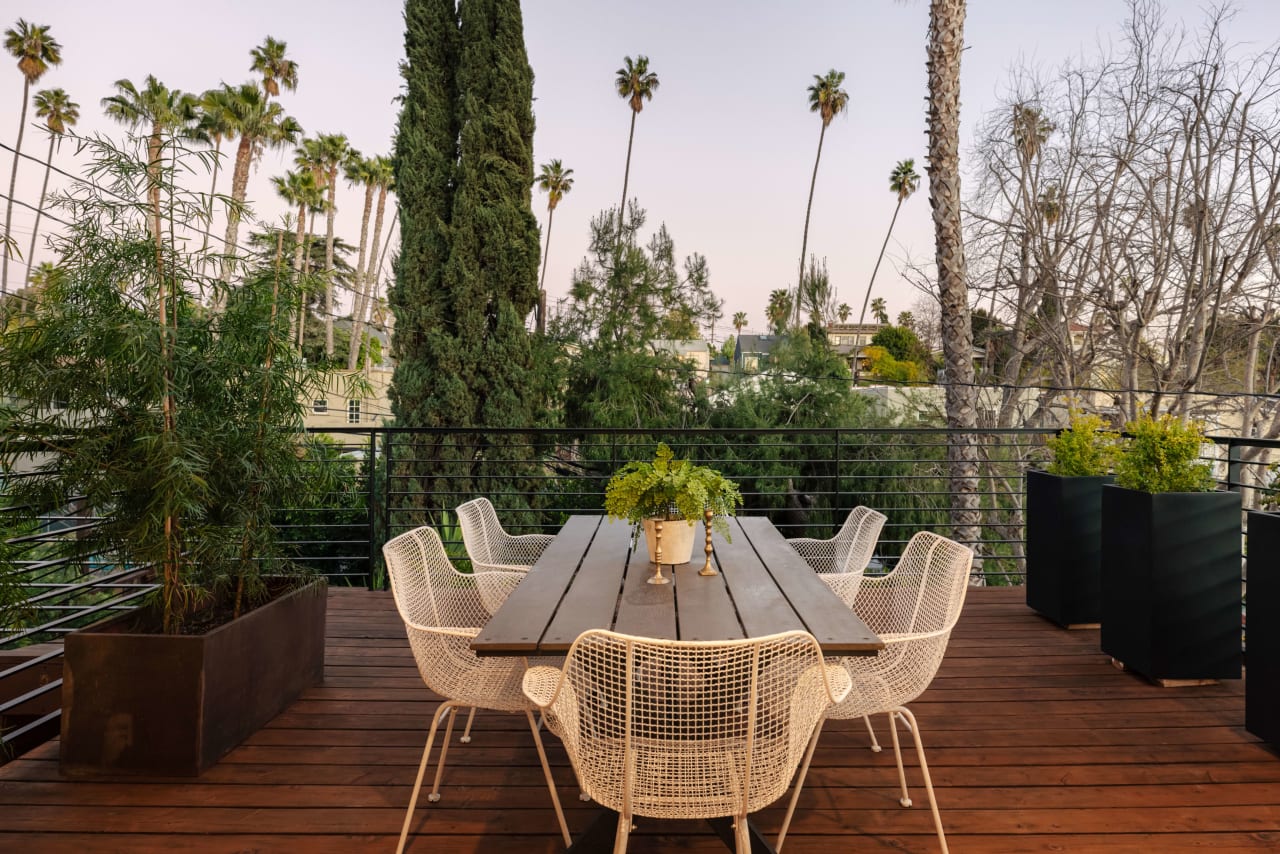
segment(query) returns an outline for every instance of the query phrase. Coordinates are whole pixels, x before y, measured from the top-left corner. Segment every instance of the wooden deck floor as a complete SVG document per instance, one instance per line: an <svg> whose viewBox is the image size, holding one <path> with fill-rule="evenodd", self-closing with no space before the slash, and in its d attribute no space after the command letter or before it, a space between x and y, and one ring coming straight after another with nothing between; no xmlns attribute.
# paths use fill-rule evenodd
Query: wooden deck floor
<svg viewBox="0 0 1280 854"><path fill-rule="evenodd" d="M1243 730L1242 684L1166 690L1116 670L1098 650L1097 631L1063 632L1029 613L1018 590L973 590L938 679L913 708L919 718L952 852L982 854L1055 851L1088 852L1274 851L1280 849L1280 757ZM389 596L356 591L331 593L326 681L197 781L65 781L58 776L56 741L0 769L0 852L387 852L393 850L434 703L418 676ZM454 745L441 803L420 805L411 852L553 852L561 849L531 740L516 716L480 715L471 745ZM926 800L913 766L908 770L917 806L898 807L892 752L870 753L860 721L829 724L785 849L792 852L937 851ZM703 825L641 821L630 851L726 851ZM548 746L573 831L586 825L594 807L578 803L565 753L552 738ZM782 811L775 807L756 817L768 834L777 829Z"/></svg>

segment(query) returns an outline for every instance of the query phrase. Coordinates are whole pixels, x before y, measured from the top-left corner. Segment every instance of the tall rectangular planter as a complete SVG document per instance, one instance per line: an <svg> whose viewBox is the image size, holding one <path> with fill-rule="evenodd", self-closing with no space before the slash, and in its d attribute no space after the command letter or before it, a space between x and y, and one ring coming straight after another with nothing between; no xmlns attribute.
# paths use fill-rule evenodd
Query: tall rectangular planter
<svg viewBox="0 0 1280 854"><path fill-rule="evenodd" d="M1156 680L1236 679L1241 677L1241 495L1230 492L1149 494L1112 485L1103 488L1102 563L1103 604L1101 640L1103 651L1135 672Z"/></svg>
<svg viewBox="0 0 1280 854"><path fill-rule="evenodd" d="M67 775L136 774L196 777L278 714L304 690L323 680L326 585L320 578L207 633L189 636L131 633L125 630L128 616L100 623L69 634L65 639L61 729L61 770Z"/></svg>
<svg viewBox="0 0 1280 854"><path fill-rule="evenodd" d="M1245 684L1245 726L1248 731L1274 745L1280 746L1280 514L1256 512L1248 513L1248 625Z"/></svg>
<svg viewBox="0 0 1280 854"><path fill-rule="evenodd" d="M1095 625L1101 621L1101 542L1103 485L1115 482L1113 476L1065 477L1031 469L1026 476L1026 549L1027 561L1026 602L1029 607L1061 626Z"/></svg>

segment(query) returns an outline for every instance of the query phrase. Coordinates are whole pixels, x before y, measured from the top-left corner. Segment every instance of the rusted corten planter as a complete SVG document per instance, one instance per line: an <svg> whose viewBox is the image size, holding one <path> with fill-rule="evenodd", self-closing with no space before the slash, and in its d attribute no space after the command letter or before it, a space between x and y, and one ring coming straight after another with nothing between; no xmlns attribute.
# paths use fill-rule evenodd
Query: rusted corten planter
<svg viewBox="0 0 1280 854"><path fill-rule="evenodd" d="M186 637L126 632L128 616L106 621L69 634L65 642L60 767L67 775L135 774L196 777L283 710L305 689L323 681L326 587L324 579L317 579L205 634Z"/></svg>

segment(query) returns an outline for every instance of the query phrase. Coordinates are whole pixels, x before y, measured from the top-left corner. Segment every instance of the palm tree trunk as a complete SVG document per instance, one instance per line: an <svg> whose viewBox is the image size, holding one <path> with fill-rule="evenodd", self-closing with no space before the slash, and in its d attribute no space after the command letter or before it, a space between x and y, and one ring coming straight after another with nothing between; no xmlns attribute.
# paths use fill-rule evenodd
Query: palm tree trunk
<svg viewBox="0 0 1280 854"><path fill-rule="evenodd" d="M36 211L29 251L26 261L27 265L27 271L26 282L30 281L31 276L35 269L35 254L41 217L51 171L51 163L56 135L51 132L46 162L46 167L40 195Z"/></svg>
<svg viewBox="0 0 1280 854"><path fill-rule="evenodd" d="M297 230L295 240L293 267L299 290L299 300L297 320L297 327L298 333L296 337L299 354L301 350L301 332L304 322L306 306L306 296L302 284L303 258L303 244L306 228L306 206L305 201L299 205Z"/></svg>
<svg viewBox="0 0 1280 854"><path fill-rule="evenodd" d="M242 135L239 142L233 174L232 193L232 205L228 208L224 253L226 257L223 264L222 277L223 284L229 286L233 267L232 260L237 251L238 233L240 218L240 208L246 196L252 153L252 139ZM221 297L214 301L220 304Z"/></svg>
<svg viewBox="0 0 1280 854"><path fill-rule="evenodd" d="M215 137L215 154L212 172L212 180L208 203L206 207L206 222L204 230L204 235L200 252L202 259L207 251L212 223L213 207L220 164L220 148L222 139L220 135Z"/></svg>
<svg viewBox="0 0 1280 854"><path fill-rule="evenodd" d="M811 182L802 241L802 251L800 256L799 275L797 281L797 293L795 303L795 320L796 326L800 326L800 322L804 293L804 266L807 249L807 238L810 222L811 207L816 185L816 181L826 126L824 121L820 131L820 137Z"/></svg>
<svg viewBox="0 0 1280 854"><path fill-rule="evenodd" d="M865 322L865 314L869 303L872 290L876 276L884 255L896 221L904 197L899 196L889 228L880 251L870 279L861 310L858 323L860 327ZM859 376L860 362L857 351L855 349L854 358L853 379L855 386Z"/></svg>
<svg viewBox="0 0 1280 854"><path fill-rule="evenodd" d="M927 54L928 84L928 167L930 198L934 221L944 360L946 366L945 401L948 427L962 432L951 436L948 443L953 537L976 550L979 546L981 515L978 490L979 457L974 430L976 426L976 396L972 358L972 331L967 292L966 268L961 223L961 200L959 159L960 73L966 0L931 0Z"/></svg>
<svg viewBox="0 0 1280 854"><path fill-rule="evenodd" d="M381 236L387 197L387 186L380 184L373 232L370 239L367 268L363 274L364 288L364 298L358 317L367 325L370 321L364 321L366 317L372 318L372 304L376 297L380 267L378 260L378 247ZM349 363L349 370L355 370L355 363Z"/></svg>
<svg viewBox="0 0 1280 854"><path fill-rule="evenodd" d="M624 182L622 196L622 201L620 207L617 239L616 243L620 245L624 227L626 202L627 196L627 189L629 181L629 169L633 143L635 122L637 113L633 110L631 121L625 169L624 170Z"/></svg>
<svg viewBox="0 0 1280 854"><path fill-rule="evenodd" d="M348 370L355 370L358 360L361 329L361 323L365 309L367 285L364 273L365 269L369 222L373 205L374 183L366 183L366 191L362 222L358 261L356 266L355 275L351 336L349 341Z"/></svg>
<svg viewBox="0 0 1280 854"><path fill-rule="evenodd" d="M330 169L328 176L328 207L326 218L325 286L325 353L327 358L332 359L334 352L334 333L333 320L334 316L333 299L334 284L333 280L334 226L336 211L336 190L337 166Z"/></svg>
<svg viewBox="0 0 1280 854"><path fill-rule="evenodd" d="M554 212L554 207L548 206L548 221L546 245L544 252L544 261L540 278L538 308L535 327L538 334L543 334L545 330L545 280Z"/></svg>
<svg viewBox="0 0 1280 854"><path fill-rule="evenodd" d="M308 223L303 243L304 247L302 265L302 274L305 278L310 274L311 260L311 246L315 212L311 211L307 219ZM305 342L305 323L307 316L308 305L305 288L301 288L301 309L299 315L298 337L297 341L299 354L301 353Z"/></svg>
<svg viewBox="0 0 1280 854"><path fill-rule="evenodd" d="M12 229L12 215L16 186L16 181L29 100L30 79L24 79L23 100L13 158L4 225L4 236L6 240L11 239ZM0 266L0 295L7 294L7 289L9 258L10 251L7 246L0 245Z"/></svg>
<svg viewBox="0 0 1280 854"><path fill-rule="evenodd" d="M388 249L398 221L399 211L398 206L386 235L375 272L372 266L374 258L370 257L371 275L367 278L370 282L371 297L369 312L371 326L374 313L374 309L377 305L377 296L380 286L380 280ZM371 348L365 348L364 371L368 373L371 362ZM380 226L385 188L380 196L378 222Z"/></svg>

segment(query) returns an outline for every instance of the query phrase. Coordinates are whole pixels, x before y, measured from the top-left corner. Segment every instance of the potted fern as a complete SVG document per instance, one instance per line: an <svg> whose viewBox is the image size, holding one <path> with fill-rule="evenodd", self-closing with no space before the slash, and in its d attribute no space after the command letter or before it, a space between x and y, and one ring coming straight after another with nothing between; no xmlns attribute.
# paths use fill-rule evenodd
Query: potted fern
<svg viewBox="0 0 1280 854"><path fill-rule="evenodd" d="M680 564L689 562L696 533L695 524L702 521L707 510L712 512L716 528L727 537L729 528L723 517L733 514L742 501L738 486L716 470L674 457L672 450L664 443L659 443L653 461L630 461L613 476L606 488L605 508L610 517L627 520L644 531L651 562L657 562L655 529L658 522L662 522L662 564Z"/></svg>
<svg viewBox="0 0 1280 854"><path fill-rule="evenodd" d="M1103 488L1102 559L1103 599L1101 643L1104 651L1126 667L1162 684L1241 677L1241 503L1239 493L1217 491L1208 465L1199 459L1204 436L1199 422L1188 423L1167 414L1156 419L1147 414L1125 425L1129 437L1116 466L1116 484Z"/></svg>
<svg viewBox="0 0 1280 854"><path fill-rule="evenodd" d="M1106 430L1104 421L1097 415L1073 412L1068 428L1047 442L1052 458L1046 470L1029 470L1026 477L1027 553L1026 603L1034 610L1065 628L1096 627L1101 619L1101 535L1103 486L1114 482L1112 471L1117 451L1118 434Z"/></svg>

